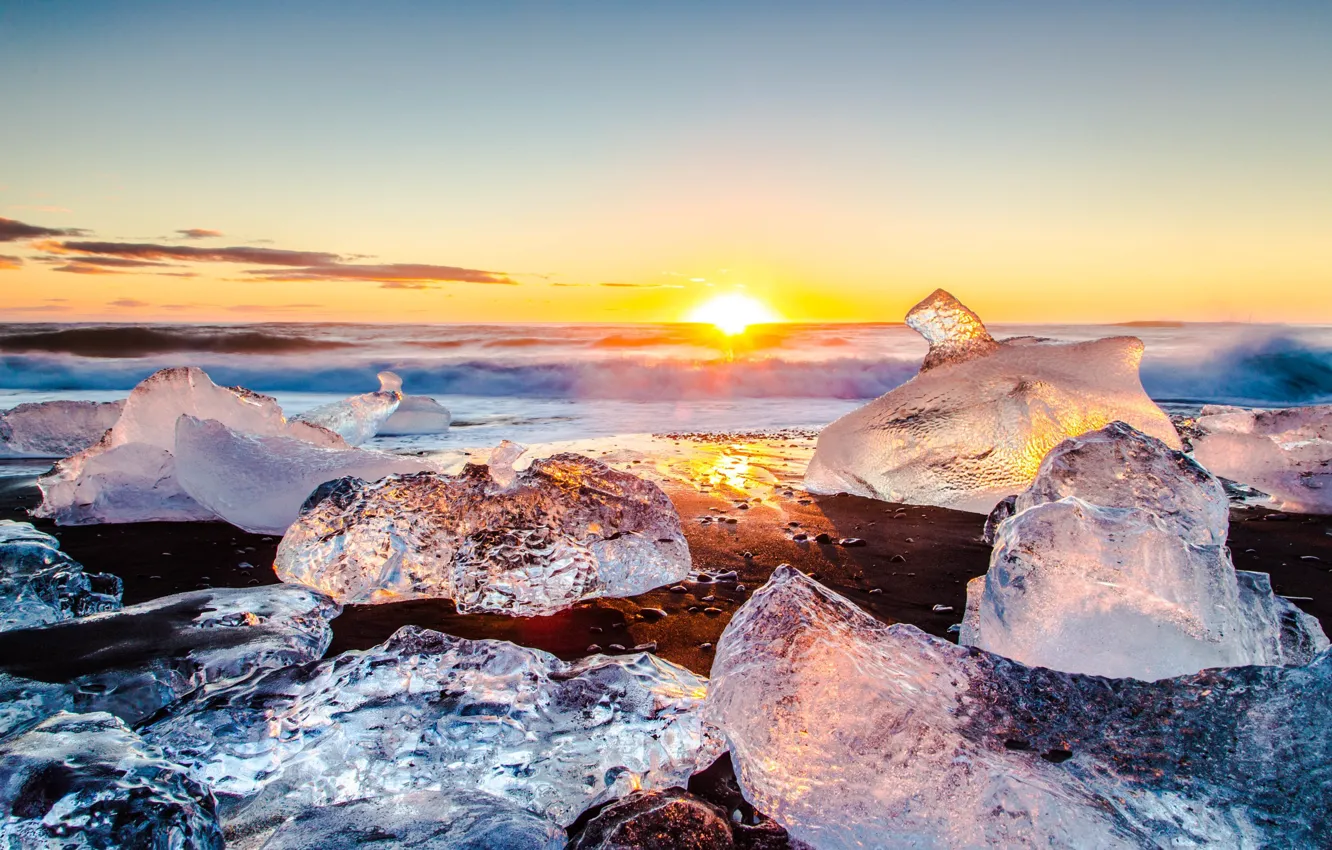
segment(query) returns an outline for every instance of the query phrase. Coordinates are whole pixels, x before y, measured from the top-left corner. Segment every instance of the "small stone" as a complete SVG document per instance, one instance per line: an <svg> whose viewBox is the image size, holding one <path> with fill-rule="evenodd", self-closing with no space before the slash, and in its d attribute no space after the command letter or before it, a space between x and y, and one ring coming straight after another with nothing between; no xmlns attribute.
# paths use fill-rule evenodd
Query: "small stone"
<svg viewBox="0 0 1332 850"><path fill-rule="evenodd" d="M798 533L793 536L793 540L797 542L804 542L808 541L809 537L806 533Z"/></svg>
<svg viewBox="0 0 1332 850"><path fill-rule="evenodd" d="M682 585L675 585L668 590L673 593L687 593L688 589Z"/></svg>
<svg viewBox="0 0 1332 850"><path fill-rule="evenodd" d="M626 651L626 647L620 644L610 644L608 648L613 651L620 652Z"/></svg>
<svg viewBox="0 0 1332 850"><path fill-rule="evenodd" d="M819 532L814 538L815 542L824 544L829 543L833 540L827 532Z"/></svg>
<svg viewBox="0 0 1332 850"><path fill-rule="evenodd" d="M703 612L706 615L714 616L723 613L723 611L721 608L713 607L706 607Z"/></svg>
<svg viewBox="0 0 1332 850"><path fill-rule="evenodd" d="M653 641L636 645L633 647L633 651L638 652L654 652L657 650L658 646L657 642Z"/></svg>
<svg viewBox="0 0 1332 850"><path fill-rule="evenodd" d="M869 590L868 593L874 595L882 594L883 592L882 588L875 587Z"/></svg>
<svg viewBox="0 0 1332 850"><path fill-rule="evenodd" d="M905 538L905 542L910 543L914 543L914 539L910 537L906 537L908 538Z"/></svg>
<svg viewBox="0 0 1332 850"><path fill-rule="evenodd" d="M902 554L896 554L890 557L890 562L903 563L907 560Z"/></svg>
<svg viewBox="0 0 1332 850"><path fill-rule="evenodd" d="M599 645L594 643L589 645L586 649L586 652L591 653L600 653L602 648Z"/></svg>
<svg viewBox="0 0 1332 850"><path fill-rule="evenodd" d="M640 610L639 614L640 618L649 622L656 622L668 616L667 612L660 608L645 608Z"/></svg>
<svg viewBox="0 0 1332 850"><path fill-rule="evenodd" d="M932 608L932 612L939 613L951 612L955 609L951 606L940 604L935 604Z"/></svg>
<svg viewBox="0 0 1332 850"><path fill-rule="evenodd" d="M838 546L847 547L860 547L866 545L866 541L860 538L848 537L837 540Z"/></svg>

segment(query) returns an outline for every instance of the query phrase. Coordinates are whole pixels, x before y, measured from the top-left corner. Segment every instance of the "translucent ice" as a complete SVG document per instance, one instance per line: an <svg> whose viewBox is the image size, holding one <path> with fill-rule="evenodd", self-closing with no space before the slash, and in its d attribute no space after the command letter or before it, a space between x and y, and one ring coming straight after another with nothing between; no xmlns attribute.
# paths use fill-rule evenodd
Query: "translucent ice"
<svg viewBox="0 0 1332 850"><path fill-rule="evenodd" d="M81 714L59 714L21 735L0 742L0 845L17 850L84 848L151 848L165 850L222 850L225 842L216 817L216 804L210 792L133 733L119 720L105 713Z"/></svg>
<svg viewBox="0 0 1332 850"><path fill-rule="evenodd" d="M451 412L434 399L429 397L408 395L403 397L397 409L379 429L378 434L395 436L408 435L434 434L446 432L451 424Z"/></svg>
<svg viewBox="0 0 1332 850"><path fill-rule="evenodd" d="M28 628L120 608L123 582L116 576L102 573L86 573L81 565L60 550L57 539L36 529L30 524L0 519L0 631Z"/></svg>
<svg viewBox="0 0 1332 850"><path fill-rule="evenodd" d="M1272 496L1283 510L1290 512L1332 514L1332 404L1279 410L1249 410L1207 407L1196 421L1200 436L1194 440L1194 457L1215 474L1248 485Z"/></svg>
<svg viewBox="0 0 1332 850"><path fill-rule="evenodd" d="M1137 372L1144 346L1136 337L1117 337L1073 344L1022 338L995 343L974 314L946 293L938 290L909 313L906 321L932 344L920 373L912 380L827 426L821 433L804 482L815 493L842 492L899 502L935 505L986 513L1001 499L1028 486L1046 452L1064 439L1122 420L1179 448L1179 438L1168 418L1143 391Z"/></svg>
<svg viewBox="0 0 1332 850"><path fill-rule="evenodd" d="M678 515L660 486L578 454L560 454L533 462L528 470L516 474L510 466L469 465L458 475L426 474L395 476L373 483L350 480L326 487L287 532L278 549L275 570L282 580L308 585L346 603L374 603L425 597L451 597L462 612L486 611L531 616L554 613L582 599L604 596L630 596L686 578L692 563Z"/></svg>
<svg viewBox="0 0 1332 850"><path fill-rule="evenodd" d="M885 626L843 598L788 567L779 567L768 583L737 611L718 643L705 715L725 733L745 797L802 841L820 850L913 847L1121 847L1125 846L1310 847L1332 844L1332 795L1328 792L1332 714L1332 655L1325 651L1306 667L1232 667L1151 683L1055 672L933 638L908 625Z"/></svg>
<svg viewBox="0 0 1332 850"><path fill-rule="evenodd" d="M340 435L351 446L359 445L374 437L390 417L398 410L403 397L401 391L401 378L392 371L379 372L380 390L348 398L320 406L299 415L294 419L320 426Z"/></svg>
<svg viewBox="0 0 1332 850"><path fill-rule="evenodd" d="M124 402L51 401L39 403L26 403L0 412L0 458L38 457L49 458L64 458L82 451L96 444L119 418Z"/></svg>
<svg viewBox="0 0 1332 850"><path fill-rule="evenodd" d="M423 459L354 448L324 447L285 435L243 433L215 420L203 420L187 415L177 421L175 477L191 500L223 520L251 532L281 534L296 519L302 504L316 488L325 482L349 476L377 479L389 475L437 468L434 463Z"/></svg>
<svg viewBox="0 0 1332 850"><path fill-rule="evenodd" d="M587 824L579 836L569 844L569 850L636 850L640 848L689 848L693 850L731 850L735 845L730 822L725 811L678 788L661 791L637 791L606 806Z"/></svg>
<svg viewBox="0 0 1332 850"><path fill-rule="evenodd" d="M661 788L683 783L694 770L710 763L718 753L699 716L707 680L651 655L594 656L567 664L544 652L493 640L470 641L406 625L385 643L366 651L351 651L323 662L271 672L226 689L210 688L143 732L220 795L226 823L237 828L320 806L408 791L478 790L500 795L532 812L568 825L583 810L638 788Z"/></svg>

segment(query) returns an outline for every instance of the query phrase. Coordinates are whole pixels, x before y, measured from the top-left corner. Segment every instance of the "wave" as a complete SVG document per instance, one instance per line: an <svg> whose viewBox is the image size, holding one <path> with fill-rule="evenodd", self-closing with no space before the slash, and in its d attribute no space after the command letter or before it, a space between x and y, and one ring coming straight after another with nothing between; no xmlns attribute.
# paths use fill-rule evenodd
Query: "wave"
<svg viewBox="0 0 1332 850"><path fill-rule="evenodd" d="M1332 348L1314 345L1287 335L1274 335L1244 341L1228 347L1213 350L1197 360L1145 360L1142 369L1143 386L1154 399L1249 405L1287 406L1332 402Z"/></svg>
<svg viewBox="0 0 1332 850"><path fill-rule="evenodd" d="M62 353L94 358L119 358L148 356L174 352L236 354L262 354L295 353L348 348L350 343L332 340L246 330L184 328L178 329L120 326L116 327L84 327L14 333L0 335L0 351Z"/></svg>

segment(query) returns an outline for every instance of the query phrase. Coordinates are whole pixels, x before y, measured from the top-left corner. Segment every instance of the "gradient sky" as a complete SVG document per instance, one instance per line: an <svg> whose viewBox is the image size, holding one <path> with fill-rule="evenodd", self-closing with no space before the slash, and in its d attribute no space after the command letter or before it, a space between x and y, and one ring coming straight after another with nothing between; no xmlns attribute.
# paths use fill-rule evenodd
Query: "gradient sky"
<svg viewBox="0 0 1332 850"><path fill-rule="evenodd" d="M990 321L1235 320L1332 322L1332 3L867 3L140 3L0 0L0 218L0 314L6 320L672 321L712 295L743 288L792 320L894 321L934 287L947 287Z"/></svg>

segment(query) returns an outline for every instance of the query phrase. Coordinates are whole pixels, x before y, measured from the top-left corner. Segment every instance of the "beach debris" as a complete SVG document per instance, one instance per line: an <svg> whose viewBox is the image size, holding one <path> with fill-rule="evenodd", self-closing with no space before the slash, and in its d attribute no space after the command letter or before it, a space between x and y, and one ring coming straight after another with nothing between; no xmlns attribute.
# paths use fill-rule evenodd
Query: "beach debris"
<svg viewBox="0 0 1332 850"><path fill-rule="evenodd" d="M567 826L584 810L636 790L682 785L693 772L715 761L719 746L700 718L708 680L652 655L594 656L568 664L547 653L498 640L472 641L406 625L384 643L365 651L350 651L317 664L268 672L227 688L209 688L142 732L214 790L223 802L223 823L237 827L310 808L410 790L479 791L500 795L527 810Z"/></svg>
<svg viewBox="0 0 1332 850"><path fill-rule="evenodd" d="M160 751L144 742L120 720L106 713L76 714L60 713L23 733L0 742L0 843L13 848L178 848L182 850L223 850L224 841L213 796L206 786L189 777L182 768L163 759Z"/></svg>
<svg viewBox="0 0 1332 850"><path fill-rule="evenodd" d="M631 596L688 579L691 561L678 514L659 485L583 456L565 453L537 460L506 485L497 481L488 466L468 464L458 476L429 473L389 477L372 483L350 478L330 483L315 494L279 544L275 567L279 579L311 586L344 603L377 603L416 598L451 598L460 612L489 612L523 616L551 614L586 598Z"/></svg>
<svg viewBox="0 0 1332 850"><path fill-rule="evenodd" d="M25 403L8 410L0 410L0 458L64 458L85 450L98 442L120 417L124 402L58 401Z"/></svg>
<svg viewBox="0 0 1332 850"><path fill-rule="evenodd" d="M1194 439L1194 457L1214 474L1250 486L1271 496L1282 511L1293 513L1332 514L1332 405L1298 407L1276 410L1247 410L1242 408L1210 405L1204 407L1196 423L1200 435Z"/></svg>
<svg viewBox="0 0 1332 850"><path fill-rule="evenodd" d="M728 850L735 846L731 823L724 809L697 797L680 788L671 788L666 790L637 791L609 804L587 823L580 835L568 844L569 850L626 850L630 848L665 848L668 840L671 847L695 850Z"/></svg>
<svg viewBox="0 0 1332 850"><path fill-rule="evenodd" d="M30 628L121 608L122 579L112 574L84 572L83 566L61 551L57 538L38 530L30 523L0 519L0 631Z"/></svg>
<svg viewBox="0 0 1332 850"><path fill-rule="evenodd" d="M1046 456L1033 483L1016 498L1015 515L999 524L988 573L968 584L968 607L959 642L1031 664L1072 672L1153 680L1215 667L1248 664L1303 664L1329 644L1317 620L1273 594L1265 574L1236 574L1227 548L1228 502L1221 484L1187 455L1122 423L1064 441Z"/></svg>
<svg viewBox="0 0 1332 850"><path fill-rule="evenodd" d="M995 342L976 315L940 289L910 310L905 321L931 343L920 373L894 390L828 425L821 433L804 479L809 493L846 493L890 501L988 513L1001 499L1028 486L1044 454L1064 439L1122 420L1179 448L1180 441L1169 419L1143 391L1138 372L1144 344L1134 337L1115 337L1085 342L1063 343L1026 337Z"/></svg>
<svg viewBox="0 0 1332 850"><path fill-rule="evenodd" d="M785 565L732 618L718 643L704 716L724 734L747 800L779 822L793 838L819 848L1037 846L1326 846L1332 842L1332 798L1321 780L1330 756L1327 729L1332 727L1332 653L1324 651L1305 667L1235 667L1148 683L1072 674L1034 667L927 635L909 624L886 626L836 593Z"/></svg>
<svg viewBox="0 0 1332 850"><path fill-rule="evenodd" d="M390 371L383 371L377 375L380 385L379 391L353 396L319 406L293 417L297 421L305 422L325 428L341 436L349 446L357 446L373 438L400 407L403 397L401 390L402 380L397 374Z"/></svg>

